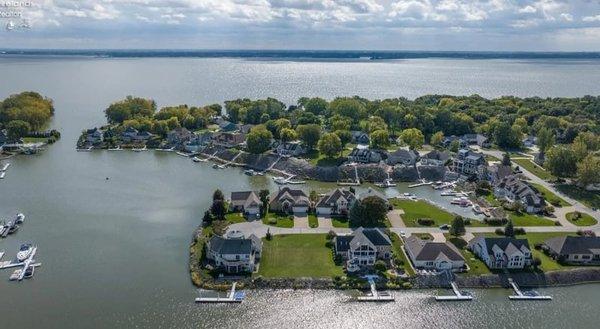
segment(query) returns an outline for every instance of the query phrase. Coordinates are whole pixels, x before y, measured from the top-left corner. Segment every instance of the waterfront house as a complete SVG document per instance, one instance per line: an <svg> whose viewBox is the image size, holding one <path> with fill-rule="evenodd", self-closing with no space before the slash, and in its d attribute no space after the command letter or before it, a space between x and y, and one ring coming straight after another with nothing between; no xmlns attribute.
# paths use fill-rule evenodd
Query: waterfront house
<svg viewBox="0 0 600 329"><path fill-rule="evenodd" d="M365 163L379 163L382 159L379 153L368 148L360 148L356 147L358 148L354 148L348 156L348 161L352 162Z"/></svg>
<svg viewBox="0 0 600 329"><path fill-rule="evenodd" d="M184 149L188 152L198 152L205 146L211 143L213 132L207 132L209 131L198 134L193 134L191 138L188 142L184 143Z"/></svg>
<svg viewBox="0 0 600 329"><path fill-rule="evenodd" d="M524 147L530 148L537 144L537 137L529 135L522 140L522 143Z"/></svg>
<svg viewBox="0 0 600 329"><path fill-rule="evenodd" d="M491 269L522 269L527 266L530 266L532 262L532 254L527 239L518 239L507 237L503 237L495 238L479 236L471 240L468 245L468 249L472 251L477 256Z"/></svg>
<svg viewBox="0 0 600 329"><path fill-rule="evenodd" d="M391 239L379 228L364 228L360 227L348 235L337 235L333 240L334 253L346 261L346 268L348 272L355 272L373 265L378 259L385 260L389 260L391 256Z"/></svg>
<svg viewBox="0 0 600 329"><path fill-rule="evenodd" d="M515 175L511 175L502 179L494 188L494 195L498 198L505 198L511 202L520 202L524 206L527 213L537 213L542 211L546 204L543 197L536 188L523 181Z"/></svg>
<svg viewBox="0 0 600 329"><path fill-rule="evenodd" d="M548 239L544 243L545 250L555 259L563 263L575 265L600 265L600 237L576 236L563 236Z"/></svg>
<svg viewBox="0 0 600 329"><path fill-rule="evenodd" d="M401 148L393 152L389 153L388 157L386 161L388 165L392 165L400 164L404 165L409 166L415 165L419 159L419 155L417 151L404 149Z"/></svg>
<svg viewBox="0 0 600 329"><path fill-rule="evenodd" d="M224 132L230 132L237 131L238 129L238 125L235 124L220 117L216 119L216 123L219 127L219 131Z"/></svg>
<svg viewBox="0 0 600 329"><path fill-rule="evenodd" d="M244 213L246 215L255 216L260 213L260 208L262 203L259 196L257 192L251 191L241 191L237 192L232 192L229 204L230 210L231 211Z"/></svg>
<svg viewBox="0 0 600 329"><path fill-rule="evenodd" d="M352 138L352 143L358 144L369 145L370 143L370 139L368 134L364 132L360 131L353 131L351 132Z"/></svg>
<svg viewBox="0 0 600 329"><path fill-rule="evenodd" d="M420 162L421 160L421 165L436 166L444 166L448 161L450 158L450 153L446 151L442 151L434 150L430 152L421 157Z"/></svg>
<svg viewBox="0 0 600 329"><path fill-rule="evenodd" d="M193 136L193 135L188 129L181 127L168 131L167 136L167 142L172 145L180 145L185 143L189 141Z"/></svg>
<svg viewBox="0 0 600 329"><path fill-rule="evenodd" d="M92 128L94 129L88 129L86 132L86 142L92 144L97 144L102 143L103 139L103 133L100 129L96 128Z"/></svg>
<svg viewBox="0 0 600 329"><path fill-rule="evenodd" d="M140 132L136 129L132 127L128 127L121 135L122 140L127 143L132 142L142 142L146 141L152 137L153 135L150 133L146 131L142 132Z"/></svg>
<svg viewBox="0 0 600 329"><path fill-rule="evenodd" d="M490 183L493 186L501 182L505 178L513 174L512 166L503 165L498 163L491 166L488 166L486 170L487 175L487 179Z"/></svg>
<svg viewBox="0 0 600 329"><path fill-rule="evenodd" d="M256 268L256 263L260 258L262 250L262 241L254 235L250 235L247 239L240 231L230 231L223 237L216 235L212 236L206 244L206 257L210 264L217 269L231 274L253 272Z"/></svg>
<svg viewBox="0 0 600 329"><path fill-rule="evenodd" d="M435 270L441 271L446 270L458 270L464 268L465 264L464 258L456 246L448 242L435 242L423 240L414 235L412 235L406 239L405 238L404 247L414 267L418 269Z"/></svg>
<svg viewBox="0 0 600 329"><path fill-rule="evenodd" d="M384 201L386 205L386 206L390 206L388 198L382 193L370 187L367 190L359 194L358 199L358 200L363 201L365 198L370 197L376 197Z"/></svg>
<svg viewBox="0 0 600 329"><path fill-rule="evenodd" d="M316 215L347 215L351 207L356 200L354 193L347 189L338 188L332 191L331 191L320 198L316 205Z"/></svg>
<svg viewBox="0 0 600 329"><path fill-rule="evenodd" d="M212 139L212 143L217 146L221 146L227 148L237 147L242 145L246 139L246 135L241 133L231 132L218 132L213 134Z"/></svg>
<svg viewBox="0 0 600 329"><path fill-rule="evenodd" d="M482 153L475 152L469 149L465 148L459 150L457 154L453 160L453 165L454 171L463 175L469 176L474 175L482 175L485 171L486 166L486 162L484 154Z"/></svg>
<svg viewBox="0 0 600 329"><path fill-rule="evenodd" d="M278 212L287 213L291 213L306 214L310 206L310 201L308 197L304 191L297 189L293 189L287 186L281 188L276 194L272 196L269 205L270 210Z"/></svg>
<svg viewBox="0 0 600 329"><path fill-rule="evenodd" d="M491 144L486 136L479 134L466 134L461 137L461 140L465 143L462 145L477 145L484 148L488 148L491 147Z"/></svg>
<svg viewBox="0 0 600 329"><path fill-rule="evenodd" d="M243 134L248 134L250 131L255 125L251 124L238 124L237 127L238 127L237 131Z"/></svg>
<svg viewBox="0 0 600 329"><path fill-rule="evenodd" d="M281 156L287 157L294 156L298 156L303 154L307 151L304 149L299 141L294 141L292 142L287 142L279 143L276 148L276 153Z"/></svg>

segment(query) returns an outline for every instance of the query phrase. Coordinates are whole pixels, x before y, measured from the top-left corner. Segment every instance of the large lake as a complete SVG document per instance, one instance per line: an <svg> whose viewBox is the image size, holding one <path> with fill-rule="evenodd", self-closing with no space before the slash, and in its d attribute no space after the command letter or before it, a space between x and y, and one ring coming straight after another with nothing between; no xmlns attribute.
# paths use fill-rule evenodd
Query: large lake
<svg viewBox="0 0 600 329"><path fill-rule="evenodd" d="M0 249L13 256L21 242L35 242L39 247L38 258L43 264L33 280L17 283L8 281L9 270L0 271L0 328L119 328L123 327L198 328L347 327L472 328L590 328L598 325L599 284L543 290L555 297L553 302L509 303L506 290L477 290L475 302L464 304L439 304L431 300L432 291L398 292L396 303L372 305L348 303L348 296L342 292L304 291L250 292L245 303L236 306L194 305L195 290L190 282L187 269L187 247L213 190L221 187L226 193L238 189L273 187L266 177L249 178L236 169L216 171L206 164L197 164L172 154L113 152L76 153L75 142L82 129L104 124L103 110L110 103L129 94L154 98L160 106L184 103L196 105L242 97L275 97L289 103L304 95L331 98L341 95L358 95L369 98L404 97L412 98L425 94L440 93L458 95L478 94L488 97L507 95L548 97L600 95L600 60L478 60L420 59L376 62L356 61L290 61L180 58L108 59L77 57L0 57L0 98L25 90L35 90L55 100L56 113L52 126L61 131L63 138L40 156L14 158L4 180L0 181L0 218L21 211L27 214L26 222L17 234L0 241ZM325 189L328 185L318 184L310 188Z"/></svg>

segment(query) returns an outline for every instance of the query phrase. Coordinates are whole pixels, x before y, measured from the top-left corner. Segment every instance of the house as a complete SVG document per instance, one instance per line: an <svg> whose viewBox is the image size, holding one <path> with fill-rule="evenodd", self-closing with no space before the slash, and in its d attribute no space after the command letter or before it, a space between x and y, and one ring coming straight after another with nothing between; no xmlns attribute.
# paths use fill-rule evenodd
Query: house
<svg viewBox="0 0 600 329"><path fill-rule="evenodd" d="M238 129L238 125L235 124L220 117L216 119L216 123L219 127L219 130L222 132L230 132L237 131Z"/></svg>
<svg viewBox="0 0 600 329"><path fill-rule="evenodd" d="M478 153L466 148L459 150L457 154L453 160L453 165L454 171L466 176L477 175L482 175L485 171L486 165L486 161L485 157L483 153Z"/></svg>
<svg viewBox="0 0 600 329"><path fill-rule="evenodd" d="M389 260L392 254L391 248L392 244L390 238L379 228L364 228L360 227L348 235L337 235L333 240L334 253L346 261L346 268L348 272L355 272L361 269L374 265L377 260Z"/></svg>
<svg viewBox="0 0 600 329"><path fill-rule="evenodd" d="M365 198L370 197L376 197L383 200L388 207L390 206L388 198L382 193L376 190L369 187L366 191L359 194L358 199L358 200L363 201Z"/></svg>
<svg viewBox="0 0 600 329"><path fill-rule="evenodd" d="M338 188L328 193L321 197L316 206L316 215L346 215L349 211L352 205L356 200L354 193L346 189L342 189Z"/></svg>
<svg viewBox="0 0 600 329"><path fill-rule="evenodd" d="M461 147L462 148L467 146L467 145L466 141L463 138L453 135L449 136L443 138L442 145L446 148L447 148L451 145L453 141L457 140L459 143L459 147Z"/></svg>
<svg viewBox="0 0 600 329"><path fill-rule="evenodd" d="M430 152L421 157L421 165L438 166L444 166L448 161L450 158L450 153L446 151L442 151L434 150Z"/></svg>
<svg viewBox="0 0 600 329"><path fill-rule="evenodd" d="M244 143L246 139L246 135L241 133L229 132L218 132L212 135L212 142L214 145L221 146L226 148L230 148L239 146Z"/></svg>
<svg viewBox="0 0 600 329"><path fill-rule="evenodd" d="M486 171L487 175L487 179L490 183L491 185L495 185L497 184L506 177L512 175L513 173L512 167L509 165L495 164L487 167Z"/></svg>
<svg viewBox="0 0 600 329"><path fill-rule="evenodd" d="M206 256L210 263L216 268L228 273L234 273L253 272L256 268L256 263L260 258L262 250L262 241L254 235L250 235L247 239L240 231L230 231L223 237L216 235L212 236L206 244Z"/></svg>
<svg viewBox="0 0 600 329"><path fill-rule="evenodd" d="M489 141L487 137L481 134L466 134L461 137L461 139L464 143L464 145L477 145L484 148L488 148L491 147L491 143Z"/></svg>
<svg viewBox="0 0 600 329"><path fill-rule="evenodd" d="M213 133L209 132L203 132L205 133L197 134L193 134L189 141L185 143L184 144L184 149L188 152L197 152L203 147L211 143Z"/></svg>
<svg viewBox="0 0 600 329"><path fill-rule="evenodd" d="M262 203L259 196L257 192L251 191L240 191L238 192L232 192L229 204L230 210L236 212L241 212L247 215L254 216L258 215L260 212L260 208Z"/></svg>
<svg viewBox="0 0 600 329"><path fill-rule="evenodd" d="M523 146L527 148L530 148L537 144L537 137L529 135L530 136L525 137L522 141Z"/></svg>
<svg viewBox="0 0 600 329"><path fill-rule="evenodd" d="M281 156L287 157L292 156L298 156L307 152L306 151L298 140L293 142L287 142L281 143L277 146L276 151L277 154Z"/></svg>
<svg viewBox="0 0 600 329"><path fill-rule="evenodd" d="M386 161L388 165L393 165L400 164L404 165L409 166L415 165L419 158L419 155L417 151L404 149L399 149L387 155L389 156Z"/></svg>
<svg viewBox="0 0 600 329"><path fill-rule="evenodd" d="M600 265L600 237L574 236L564 236L547 239L544 243L544 247L549 254L554 258L564 263L576 265Z"/></svg>
<svg viewBox="0 0 600 329"><path fill-rule="evenodd" d="M436 270L440 271L447 270L458 270L464 268L465 264L465 260L456 246L448 242L433 242L423 240L414 235L412 235L404 240L404 248L414 267L418 269Z"/></svg>
<svg viewBox="0 0 600 329"><path fill-rule="evenodd" d="M122 140L125 142L141 142L146 141L152 137L153 136L151 133L144 131L145 132L140 132L136 129L132 127L128 127L121 135Z"/></svg>
<svg viewBox="0 0 600 329"><path fill-rule="evenodd" d="M103 139L103 133L100 129L96 128L92 128L94 129L88 129L86 132L86 142L92 144L97 144L102 143ZM2 144L1 141L0 144Z"/></svg>
<svg viewBox="0 0 600 329"><path fill-rule="evenodd" d="M360 148L356 147L358 148L354 148L348 156L348 161L352 162L367 163L377 163L382 160L381 156L378 152L371 150L368 148Z"/></svg>
<svg viewBox="0 0 600 329"><path fill-rule="evenodd" d="M251 124L238 124L237 127L238 132L245 134L248 134L250 131L255 125Z"/></svg>
<svg viewBox="0 0 600 329"><path fill-rule="evenodd" d="M269 209L277 212L288 213L307 213L310 206L310 201L308 197L304 191L297 189L293 189L286 186L281 188L276 195L272 196L269 205Z"/></svg>
<svg viewBox="0 0 600 329"><path fill-rule="evenodd" d="M370 139L368 134L364 132L360 131L353 131L351 132L352 138L352 143L358 144L369 145L370 143Z"/></svg>
<svg viewBox="0 0 600 329"><path fill-rule="evenodd" d="M527 213L538 213L542 211L546 204L543 197L536 188L523 181L515 175L511 175L504 178L494 186L494 195L499 198L504 197L511 202L520 202L524 206Z"/></svg>
<svg viewBox="0 0 600 329"><path fill-rule="evenodd" d="M180 145L185 143L189 141L193 136L193 135L188 129L181 127L168 131L167 136L167 142L172 145Z"/></svg>
<svg viewBox="0 0 600 329"><path fill-rule="evenodd" d="M488 238L480 236L471 240L467 247L486 264L489 269L521 269L532 264L532 254L527 239L517 239L508 237L494 238Z"/></svg>

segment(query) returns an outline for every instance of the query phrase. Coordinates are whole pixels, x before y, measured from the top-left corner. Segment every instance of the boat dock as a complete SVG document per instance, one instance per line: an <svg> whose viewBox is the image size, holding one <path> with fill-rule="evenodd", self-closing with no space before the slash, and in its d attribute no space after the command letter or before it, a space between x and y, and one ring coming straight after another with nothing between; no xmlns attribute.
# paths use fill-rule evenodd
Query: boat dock
<svg viewBox="0 0 600 329"><path fill-rule="evenodd" d="M41 263L36 263L34 257L37 251L37 247L34 247L31 253L27 259L23 262L13 261L4 261L0 262L0 269L6 269L20 267L20 268L14 271L10 276L9 280L14 281L22 281L25 277L28 269L32 267L31 277L33 274L33 268L41 266ZM0 259L4 255L4 251L0 255Z"/></svg>
<svg viewBox="0 0 600 329"><path fill-rule="evenodd" d="M454 293L454 296L451 295L447 296L435 296L435 300L438 301L471 301L473 298L473 296L467 292L461 292L458 288L458 287L454 281L453 280L450 284Z"/></svg>
<svg viewBox="0 0 600 329"><path fill-rule="evenodd" d="M434 182L430 182L422 181L422 182L409 185L408 184L408 188L413 188L417 187L424 186L432 185L433 183Z"/></svg>
<svg viewBox="0 0 600 329"><path fill-rule="evenodd" d="M1 167L0 172L4 172L5 171L9 168L10 164L11 163L8 163L4 164L2 168Z"/></svg>
<svg viewBox="0 0 600 329"><path fill-rule="evenodd" d="M390 302L395 300L394 296L390 294L390 293L386 291L382 292L378 292L376 289L376 285L374 280L377 276L370 275L365 277L368 281L370 285L370 290L371 290L370 294L364 295L366 296L361 296L357 297L357 301L364 302Z"/></svg>
<svg viewBox="0 0 600 329"><path fill-rule="evenodd" d="M508 281L514 291L516 295L513 295L509 296L510 301L511 300L552 300L552 296L548 296L540 295L538 292L534 291L528 291L522 292L518 286L512 279L513 278L509 278Z"/></svg>
<svg viewBox="0 0 600 329"><path fill-rule="evenodd" d="M236 292L235 290L237 282L234 282L229 293L226 297L219 297L221 296L213 297L197 297L195 300L196 303L241 303L245 296L245 292Z"/></svg>

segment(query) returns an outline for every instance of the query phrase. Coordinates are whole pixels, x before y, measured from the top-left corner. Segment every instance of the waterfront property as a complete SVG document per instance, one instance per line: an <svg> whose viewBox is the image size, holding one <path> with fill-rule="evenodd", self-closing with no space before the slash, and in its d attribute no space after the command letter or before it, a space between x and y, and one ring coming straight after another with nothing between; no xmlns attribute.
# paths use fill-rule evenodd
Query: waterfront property
<svg viewBox="0 0 600 329"><path fill-rule="evenodd" d="M257 261L260 259L262 250L262 241L254 235L250 235L247 239L241 232L235 231L230 231L223 237L216 235L212 236L207 242L206 249L206 256L209 264L213 265L216 269L221 270L227 273L237 273L252 272L255 270Z"/></svg>
<svg viewBox="0 0 600 329"><path fill-rule="evenodd" d="M352 162L365 163L379 163L382 159L381 155L379 152L372 150L367 147L361 148L357 147L352 150L348 156L348 161Z"/></svg>
<svg viewBox="0 0 600 329"><path fill-rule="evenodd" d="M241 212L247 215L255 216L260 213L261 200L257 192L251 191L241 191L237 192L232 192L229 203L230 211L237 212Z"/></svg>
<svg viewBox="0 0 600 329"><path fill-rule="evenodd" d="M544 198L535 188L514 175L511 175L504 178L495 186L494 191L495 196L499 198L503 197L512 202L519 202L523 205L526 212L529 213L538 213L542 211L546 205Z"/></svg>
<svg viewBox="0 0 600 329"><path fill-rule="evenodd" d="M414 235L412 235L405 240L404 245L405 250L412 263L415 268L420 269L443 271L444 270L459 270L465 268L465 260L459 250L452 244L448 242L433 242L423 240Z"/></svg>
<svg viewBox="0 0 600 329"><path fill-rule="evenodd" d="M139 143L144 142L151 138L154 135L149 132L145 131L140 132L136 129L132 127L127 127L129 128L125 129L121 135L121 138L124 142L129 143Z"/></svg>
<svg viewBox="0 0 600 329"><path fill-rule="evenodd" d="M459 150L456 156L453 160L453 167L454 171L461 174L466 176L470 176L475 175L481 177L485 171L486 164L486 160L484 154L482 153L475 152L467 148Z"/></svg>
<svg viewBox="0 0 600 329"><path fill-rule="evenodd" d="M92 128L94 129L90 129L86 130L86 142L93 145L98 144L103 142L103 133L100 129L96 128Z"/></svg>
<svg viewBox="0 0 600 329"><path fill-rule="evenodd" d="M310 206L310 201L308 197L305 192L299 189L293 189L289 187L285 186L285 187L280 188L278 192L274 195L271 198L269 205L270 210L272 211L284 213L307 213Z"/></svg>
<svg viewBox="0 0 600 329"><path fill-rule="evenodd" d="M370 187L367 190L359 194L358 199L358 200L362 201L367 198L370 197L376 197L384 201L385 205L389 207L389 201L387 197L382 193L377 190Z"/></svg>
<svg viewBox="0 0 600 329"><path fill-rule="evenodd" d="M468 249L485 263L489 269L522 269L532 264L532 256L528 241L525 239L518 239L507 237L501 237L497 238L480 236L471 240L468 245Z"/></svg>
<svg viewBox="0 0 600 329"><path fill-rule="evenodd" d="M600 237L577 236L561 236L548 239L544 243L545 250L556 260L562 263L574 265L600 265Z"/></svg>
<svg viewBox="0 0 600 329"><path fill-rule="evenodd" d="M306 153L305 149L299 141L294 141L292 142L288 142L278 143L276 149L275 147L275 151L278 155L288 157L292 156L296 157Z"/></svg>
<svg viewBox="0 0 600 329"><path fill-rule="evenodd" d="M404 165L409 166L415 165L419 159L419 155L417 151L404 149L401 148L397 150L388 154L388 157L386 161L388 165L395 165L400 164Z"/></svg>
<svg viewBox="0 0 600 329"><path fill-rule="evenodd" d="M333 245L335 254L341 257L346 261L346 270L349 272L356 272L362 269L368 268L374 265L376 260L380 259L385 260L389 260L391 255L392 242L388 236L379 228L364 228L360 227L348 235L338 235L333 238Z"/></svg>
<svg viewBox="0 0 600 329"><path fill-rule="evenodd" d="M448 161L450 158L450 153L446 151L443 151L433 150L428 153L422 156L421 159L421 165L438 166L444 166Z"/></svg>
<svg viewBox="0 0 600 329"><path fill-rule="evenodd" d="M347 215L351 207L356 200L356 198L353 192L347 189L339 188L329 192L321 197L317 203L315 207L317 215Z"/></svg>
<svg viewBox="0 0 600 329"><path fill-rule="evenodd" d="M487 176L486 178L490 183L491 185L495 185L499 184L502 180L508 176L512 175L513 173L512 167L509 165L502 165L500 162L495 164L487 167L486 172Z"/></svg>

